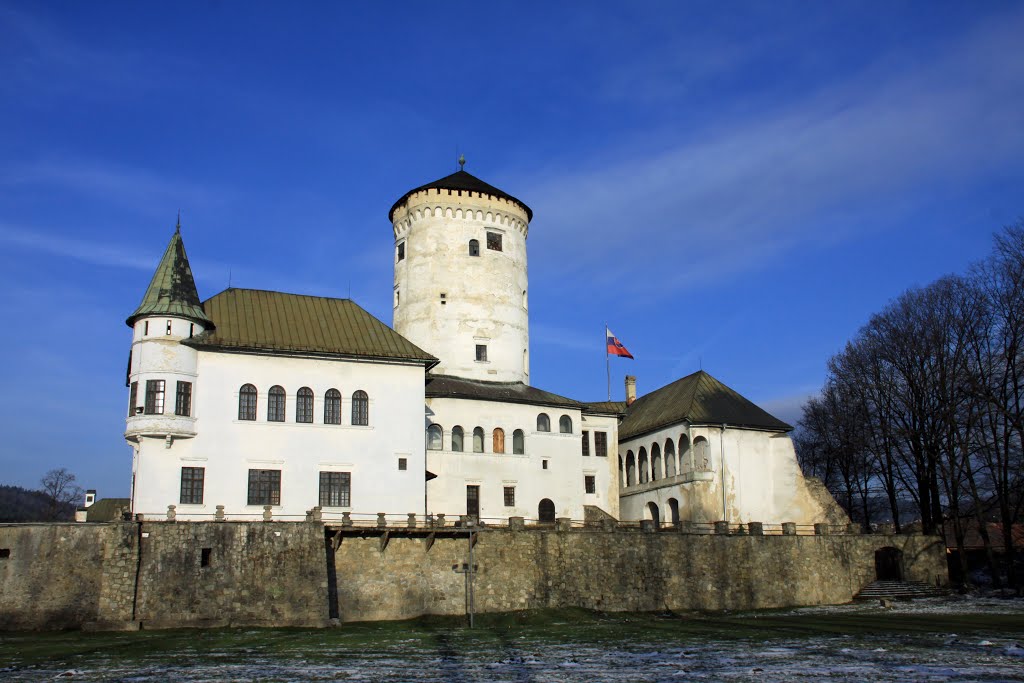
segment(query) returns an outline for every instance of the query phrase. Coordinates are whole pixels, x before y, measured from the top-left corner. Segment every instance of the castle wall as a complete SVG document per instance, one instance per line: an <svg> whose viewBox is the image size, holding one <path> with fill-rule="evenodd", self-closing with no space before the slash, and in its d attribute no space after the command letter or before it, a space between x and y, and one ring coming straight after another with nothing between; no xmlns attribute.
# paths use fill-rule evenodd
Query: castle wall
<svg viewBox="0 0 1024 683"><path fill-rule="evenodd" d="M874 551L889 545L904 551L906 579L934 583L947 581L944 547L939 537L911 536L720 536L671 533L530 530L481 532L473 554L478 570L475 581L475 607L479 613L549 608L576 607L607 611L742 610L849 602L861 588L875 579ZM376 538L344 538L335 554L340 618L344 621L402 619L424 614L464 614L464 576L451 570L453 565L468 562L468 540L464 538L435 540L429 550L427 539L392 537L383 553Z"/></svg>
<svg viewBox="0 0 1024 683"><path fill-rule="evenodd" d="M123 628L160 628L227 625L322 626L335 614L343 621L402 619L427 614L463 614L465 578L451 569L468 561L468 538L403 534L399 529L349 531L325 545L324 526L313 523L153 523L10 525L0 526L0 583L0 629ZM482 612L565 607L618 611L753 609L846 602L875 578L874 551L890 545L902 550L906 579L947 584L944 548L939 538L915 535L734 536L694 535L662 530L528 529L491 529L480 531L474 549L476 610Z"/></svg>

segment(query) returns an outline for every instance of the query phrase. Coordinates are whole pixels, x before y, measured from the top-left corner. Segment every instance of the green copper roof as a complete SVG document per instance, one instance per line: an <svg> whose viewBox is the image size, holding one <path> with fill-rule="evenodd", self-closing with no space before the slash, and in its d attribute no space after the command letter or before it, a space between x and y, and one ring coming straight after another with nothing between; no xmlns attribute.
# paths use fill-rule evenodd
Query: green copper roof
<svg viewBox="0 0 1024 683"><path fill-rule="evenodd" d="M627 408L626 416L620 425L619 436L620 442L684 421L694 424L725 424L732 426L783 432L790 431L792 427L771 415L738 393L704 371L699 371L639 398Z"/></svg>
<svg viewBox="0 0 1024 683"><path fill-rule="evenodd" d="M181 236L179 223L162 258L139 306L125 322L131 327L138 319L149 315L160 316L168 315L187 319L209 326L212 322L206 314L200 301Z"/></svg>
<svg viewBox="0 0 1024 683"><path fill-rule="evenodd" d="M215 324L215 331L206 331L182 343L200 349L291 354L303 354L410 361L432 367L438 360L419 348L350 300L249 289L230 288L205 301L203 306Z"/></svg>

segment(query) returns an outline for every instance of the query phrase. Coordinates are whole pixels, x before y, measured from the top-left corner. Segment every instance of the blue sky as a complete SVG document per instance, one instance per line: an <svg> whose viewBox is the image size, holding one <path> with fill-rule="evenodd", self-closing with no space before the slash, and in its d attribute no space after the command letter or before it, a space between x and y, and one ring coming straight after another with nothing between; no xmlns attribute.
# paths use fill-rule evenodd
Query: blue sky
<svg viewBox="0 0 1024 683"><path fill-rule="evenodd" d="M606 393L603 329L606 322L637 358L612 360L613 395L621 399L623 374L635 373L642 394L702 367L785 420L796 420L801 400L821 386L826 362L870 316L903 290L964 269L988 251L992 232L1024 216L1024 6L1019 3L873 2L273 3L269 2L91 3L0 2L0 312L9 332L0 338L1 483L34 487L45 470L65 465L102 495L128 495L131 456L122 436L129 332L123 321L135 309L182 210L183 234L202 297L236 286L352 298L387 323L391 322L392 238L386 212L404 191L454 171L457 151L466 154L468 171L526 201L536 212L529 236L532 380L537 386L582 400L602 400Z"/></svg>

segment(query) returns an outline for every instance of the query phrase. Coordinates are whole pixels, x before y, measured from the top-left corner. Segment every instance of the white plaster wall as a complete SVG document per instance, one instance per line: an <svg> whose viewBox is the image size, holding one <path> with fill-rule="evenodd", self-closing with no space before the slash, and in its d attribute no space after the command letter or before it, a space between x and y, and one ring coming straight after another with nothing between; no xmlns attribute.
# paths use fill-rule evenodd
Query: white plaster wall
<svg viewBox="0 0 1024 683"><path fill-rule="evenodd" d="M546 497L555 504L556 516L580 520L584 518L583 505L595 505L612 514L617 513L617 494L609 461L613 460L615 441L614 418L582 422L580 411L520 404L458 399L433 398L427 400L427 422L441 425L443 429L443 451L427 451L427 469L439 476L428 483L428 506L431 514L466 515L466 485L480 485L480 516L486 519L505 520L513 515L537 520L539 502ZM592 435L596 428L609 433L609 457L599 457L582 455L581 432L585 427ZM452 452L451 431L457 424L465 430L464 452ZM472 432L477 425L485 429L484 453L473 453ZM505 454L493 454L493 431L497 426L505 431ZM517 428L524 431L524 455L513 455L513 433ZM552 432L536 431L537 417L541 412L549 414ZM567 414L572 420L572 434L559 434L559 417ZM504 507L504 486L515 486L515 507ZM584 475L595 475L596 494L585 494ZM548 461L548 469L543 468L543 461Z"/></svg>
<svg viewBox="0 0 1024 683"><path fill-rule="evenodd" d="M412 195L394 214L395 258L394 329L441 361L433 372L483 380L529 382L528 290L526 241L528 228L525 212L516 204L480 195L432 190ZM502 252L486 249L488 231L502 234ZM476 362L476 344L487 345L487 362ZM468 244L472 238L480 243L480 256L469 256ZM397 260L397 245L405 244L405 259Z"/></svg>
<svg viewBox="0 0 1024 683"><path fill-rule="evenodd" d="M678 446L680 434L689 434L690 443L702 435L709 441L709 473L695 472L684 462L677 476L621 489L620 510L624 520L650 519L649 501L658 504L662 521L670 520L668 500L672 497L679 501L681 521L710 522L725 520L735 524L756 521L771 524L786 522L809 524L826 521L826 512L808 491L798 464L791 439L787 434L726 427L724 432L717 426L689 426L684 423L619 444L619 453L624 464L629 450L638 455L640 447L647 448L649 465L652 445L657 441L664 453L665 441L671 438L676 446L676 457L680 458ZM724 451L725 497L722 493L722 457Z"/></svg>
<svg viewBox="0 0 1024 683"><path fill-rule="evenodd" d="M189 436L195 434L195 417L175 416L176 381L192 382L193 386L193 406L195 401L198 351L179 343L183 340L204 330L202 325L178 318L170 318L165 316L140 319L134 324L129 373L129 382L138 382L135 407L126 406L126 438L135 439L142 435L167 435ZM165 379L165 394L164 413L157 415L136 415L133 408L145 407L146 381ZM171 322L171 334L166 333L166 323ZM148 321L148 334L145 328Z"/></svg>
<svg viewBox="0 0 1024 683"><path fill-rule="evenodd" d="M143 438L135 459L134 512L164 516L169 504L177 505L178 518L211 518L217 504L225 504L225 512L233 518L261 518L263 506L247 506L248 469L281 469L281 505L273 509L274 518L303 519L305 511L319 504L319 471L344 471L352 473L351 508L325 508L325 518L339 518L343 510L372 517L376 512L424 514L424 444L423 437L424 373L423 366L199 351L197 372L200 378L193 397L197 436L173 441L169 449L164 439ZM206 467L204 501L202 506L179 505L180 467ZM258 391L257 421L238 421L238 391L244 383L254 384ZM267 422L267 392L275 383L287 390L286 422ZM314 392L314 424L295 423L295 392L305 385ZM342 393L342 425L323 424L324 393L334 387ZM360 388L369 395L369 426L351 426L351 395ZM398 458L406 457L408 470L398 471Z"/></svg>

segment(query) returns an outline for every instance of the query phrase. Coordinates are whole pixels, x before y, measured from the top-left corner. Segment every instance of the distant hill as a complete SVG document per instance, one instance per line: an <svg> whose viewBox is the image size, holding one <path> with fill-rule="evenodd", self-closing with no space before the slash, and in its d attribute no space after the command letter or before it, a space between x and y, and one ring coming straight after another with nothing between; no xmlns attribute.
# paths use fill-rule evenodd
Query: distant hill
<svg viewBox="0 0 1024 683"><path fill-rule="evenodd" d="M59 506L56 519L50 519L50 498L41 491L25 489L17 486L0 485L0 522L70 521L74 521L75 504L67 504Z"/></svg>

